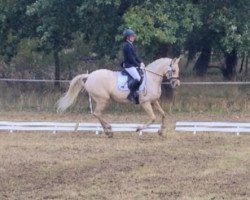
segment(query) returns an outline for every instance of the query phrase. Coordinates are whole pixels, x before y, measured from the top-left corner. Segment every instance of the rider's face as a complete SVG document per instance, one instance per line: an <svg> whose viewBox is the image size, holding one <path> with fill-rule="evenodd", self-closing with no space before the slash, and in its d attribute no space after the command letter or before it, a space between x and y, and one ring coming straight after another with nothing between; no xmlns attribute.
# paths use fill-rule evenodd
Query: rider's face
<svg viewBox="0 0 250 200"><path fill-rule="evenodd" d="M135 36L129 36L128 39L130 42L134 42L135 40Z"/></svg>

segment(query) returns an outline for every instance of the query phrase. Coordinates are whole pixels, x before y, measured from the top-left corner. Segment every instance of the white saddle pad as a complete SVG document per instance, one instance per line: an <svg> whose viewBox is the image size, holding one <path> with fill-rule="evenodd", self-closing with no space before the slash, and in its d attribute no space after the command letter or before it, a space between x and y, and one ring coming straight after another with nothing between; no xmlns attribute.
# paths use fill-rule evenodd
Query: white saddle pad
<svg viewBox="0 0 250 200"><path fill-rule="evenodd" d="M125 91L129 91L128 84L127 85L128 77L126 75L122 75L122 73L121 72L117 72L117 84L118 90ZM145 87L145 79L144 77L142 84L141 84L139 89L140 93L142 91L144 91Z"/></svg>

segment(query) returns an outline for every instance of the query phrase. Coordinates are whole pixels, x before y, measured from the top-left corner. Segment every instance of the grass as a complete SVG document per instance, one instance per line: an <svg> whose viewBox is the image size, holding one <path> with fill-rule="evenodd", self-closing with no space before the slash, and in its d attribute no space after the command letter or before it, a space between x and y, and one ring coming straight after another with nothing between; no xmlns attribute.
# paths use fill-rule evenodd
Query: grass
<svg viewBox="0 0 250 200"><path fill-rule="evenodd" d="M232 85L224 86L192 86L184 85L177 89L176 89L172 96L169 97L169 91L164 91L161 101L161 103L165 111L169 113L181 113L185 112L192 113L239 113L243 112L246 113L250 111L249 101L250 102L249 86L230 86ZM59 98L66 91L68 86L67 84L63 85L61 90L54 90L52 84L43 84L35 83L25 85L21 84L8 85L1 83L0 110L3 111L30 111L47 112L56 113L55 103ZM141 108L137 106L123 105L113 102L112 101L107 109L107 113L141 113ZM75 113L89 113L88 95L85 93L81 93L73 107L71 107L70 112ZM167 92L168 96L165 96Z"/></svg>

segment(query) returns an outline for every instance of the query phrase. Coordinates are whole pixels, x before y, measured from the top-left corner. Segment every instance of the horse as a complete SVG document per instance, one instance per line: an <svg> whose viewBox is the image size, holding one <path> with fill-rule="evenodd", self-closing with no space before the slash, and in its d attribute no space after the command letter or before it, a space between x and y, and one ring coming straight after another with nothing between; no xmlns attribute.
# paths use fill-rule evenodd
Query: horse
<svg viewBox="0 0 250 200"><path fill-rule="evenodd" d="M88 74L83 74L79 75L72 79L68 91L57 102L57 111L61 113L65 111L69 107L73 104L78 95L81 90L86 90L89 95L96 103L96 105L93 114L99 121L102 126L105 133L108 137L113 137L112 126L107 122L102 114L104 110L110 99L122 103L131 103L127 98L129 91L122 91L117 88L117 84L118 80L117 72L105 69L100 69ZM139 93L139 103L143 108L151 119L148 122L142 126L138 127L136 131L140 131L147 128L150 125L157 119L154 113L153 107L158 110L161 115L161 127L157 134L162 135L166 127L165 122L166 115L164 111L161 107L159 103L159 99L161 95L161 85L164 77L166 77L170 82L171 87L174 88L180 86L179 73L179 65L180 58L176 58L172 59L168 58L160 58L151 63L145 67L144 72L144 90Z"/></svg>

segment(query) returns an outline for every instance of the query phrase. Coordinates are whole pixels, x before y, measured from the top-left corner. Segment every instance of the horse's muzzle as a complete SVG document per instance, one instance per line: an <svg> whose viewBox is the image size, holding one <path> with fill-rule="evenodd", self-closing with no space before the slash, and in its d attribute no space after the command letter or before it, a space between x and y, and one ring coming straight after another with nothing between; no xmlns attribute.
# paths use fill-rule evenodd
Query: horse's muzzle
<svg viewBox="0 0 250 200"><path fill-rule="evenodd" d="M180 82L179 78L174 78L170 79L170 84L172 88L176 88L180 86Z"/></svg>

